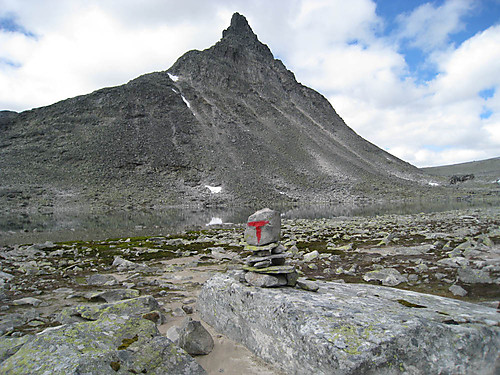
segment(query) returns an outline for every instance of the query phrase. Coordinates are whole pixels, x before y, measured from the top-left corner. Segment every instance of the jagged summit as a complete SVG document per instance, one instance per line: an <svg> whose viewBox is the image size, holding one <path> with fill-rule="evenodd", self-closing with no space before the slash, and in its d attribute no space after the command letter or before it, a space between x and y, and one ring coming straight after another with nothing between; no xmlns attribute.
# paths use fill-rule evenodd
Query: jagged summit
<svg viewBox="0 0 500 375"><path fill-rule="evenodd" d="M226 55L236 54L239 55L245 54L249 57L253 57L254 60L260 60L268 62L275 59L268 46L259 41L257 35L255 34L244 16L238 13L234 13L232 17L230 26L224 30L222 39L210 49L215 53Z"/></svg>
<svg viewBox="0 0 500 375"><path fill-rule="evenodd" d="M197 204L287 202L352 202L358 199L376 199L387 194L409 194L411 188L416 188L415 180L422 180L421 172L363 139L347 126L321 94L297 82L294 76L255 35L244 16L235 13L221 40L204 51L188 51L168 71L146 74L121 86L108 88L26 112L0 114L0 168L2 175L0 206L33 205L35 210L38 201L62 206L65 199L84 205L116 207ZM207 187L221 187L214 194Z"/></svg>
<svg viewBox="0 0 500 375"><path fill-rule="evenodd" d="M247 19L242 15L236 12L232 16L230 25L227 29L223 31L223 38L229 38L235 36L257 40L257 36L253 31L248 23Z"/></svg>

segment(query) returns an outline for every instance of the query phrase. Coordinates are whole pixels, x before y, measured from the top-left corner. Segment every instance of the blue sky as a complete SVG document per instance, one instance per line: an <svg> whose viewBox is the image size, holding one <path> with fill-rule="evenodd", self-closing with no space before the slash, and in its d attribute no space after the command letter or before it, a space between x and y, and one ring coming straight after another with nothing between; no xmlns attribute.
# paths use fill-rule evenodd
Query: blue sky
<svg viewBox="0 0 500 375"><path fill-rule="evenodd" d="M144 73L168 69L180 55L191 49L205 49L217 42L235 10L244 14L261 41L294 72L298 81L322 93L351 128L376 145L417 166L441 165L500 156L500 0L252 0L141 0L0 0L0 109L20 111L49 104L104 87L122 84Z"/></svg>

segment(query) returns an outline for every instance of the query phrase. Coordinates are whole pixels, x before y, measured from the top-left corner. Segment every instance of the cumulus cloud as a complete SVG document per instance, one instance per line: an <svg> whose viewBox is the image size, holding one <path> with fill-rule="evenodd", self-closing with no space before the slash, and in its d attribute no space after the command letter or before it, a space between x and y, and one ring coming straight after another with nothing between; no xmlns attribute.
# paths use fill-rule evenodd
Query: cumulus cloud
<svg viewBox="0 0 500 375"><path fill-rule="evenodd" d="M48 104L73 96L87 93L102 87L120 84L148 72L168 69L180 55L191 49L204 49L217 42L235 10L244 14L259 37L295 73L298 80L324 94L347 123L363 137L403 159L418 166L429 166L498 156L500 148L500 48L500 26L492 26L460 43L453 42L453 35L465 29L464 17L478 6L471 0L448 0L438 5L434 2L425 3L396 18L397 27L388 34L384 28L387 23L377 11L376 2L369 0L258 0L210 1L186 0L181 3L173 0L123 0L119 2L108 0L44 0L0 0L0 19L6 20L0 30L0 109L21 110ZM432 64L435 72L423 83L409 65L405 52L405 46L421 50L426 64Z"/></svg>
<svg viewBox="0 0 500 375"><path fill-rule="evenodd" d="M475 3L473 0L454 0L452 1L446 1L442 6L436 6L431 3L425 3L418 7L410 13L401 14L397 18L399 29L397 36L400 39L408 39L410 44L425 51L428 51L447 46L450 41L450 34L455 33L465 28L465 24L461 18L474 7Z"/></svg>

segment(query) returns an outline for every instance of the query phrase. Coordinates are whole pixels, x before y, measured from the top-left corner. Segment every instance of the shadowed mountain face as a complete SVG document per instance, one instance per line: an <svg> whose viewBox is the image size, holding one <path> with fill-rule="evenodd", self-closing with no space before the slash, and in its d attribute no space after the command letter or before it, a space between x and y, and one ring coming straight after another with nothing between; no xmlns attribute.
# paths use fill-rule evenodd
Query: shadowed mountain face
<svg viewBox="0 0 500 375"><path fill-rule="evenodd" d="M121 86L102 89L95 92L22 113L0 112L0 202L3 207L19 207L80 205L122 207L129 205L150 206L197 203L308 202L332 202L400 196L402 192L412 192L424 178L420 171L361 138L347 126L321 94L298 83L281 61L275 59L268 47L259 41L244 17L236 13L220 41L207 50L186 52L168 71L146 74ZM212 193L205 185L222 187L221 193Z"/></svg>

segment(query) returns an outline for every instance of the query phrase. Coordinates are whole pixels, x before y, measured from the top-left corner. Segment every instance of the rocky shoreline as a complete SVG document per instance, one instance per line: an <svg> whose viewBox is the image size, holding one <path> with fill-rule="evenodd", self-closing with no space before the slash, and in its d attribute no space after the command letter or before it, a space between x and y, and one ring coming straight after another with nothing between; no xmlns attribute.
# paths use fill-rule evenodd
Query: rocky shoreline
<svg viewBox="0 0 500 375"><path fill-rule="evenodd" d="M73 312L81 306L98 306L150 296L158 304L155 309L125 314L131 317L146 314L154 324L149 328L151 338L160 341L170 327L180 324L187 316L198 317L197 298L203 284L214 275L242 268L245 259L253 253L245 249L243 224L212 226L208 229L153 237L122 238L99 241L46 242L42 244L1 246L0 251L1 268L0 273L0 373L23 373L5 371L11 357L23 355L22 348L42 332L67 324L78 324L65 319L69 316L83 316ZM496 311L500 298L500 208L485 208L422 214L304 220L282 220L281 244L286 248L286 259L300 274L302 280L320 283L328 281L379 285L477 303ZM280 373L261 362L244 348L212 330L215 341L214 353L195 358L210 373L217 373L222 369L227 375L235 362L229 365L227 350L220 352L222 343L234 349L235 360L243 364L246 373ZM128 359L121 359L122 366L132 361L137 352ZM214 355L225 356L226 363L221 359L213 360ZM116 370L110 367L113 374L123 370ZM99 321L97 314L92 321Z"/></svg>

